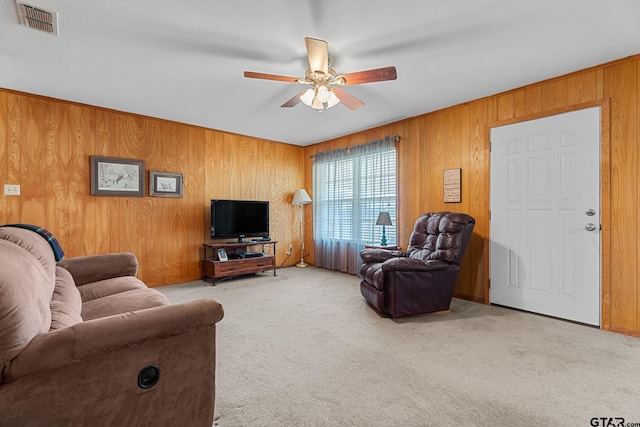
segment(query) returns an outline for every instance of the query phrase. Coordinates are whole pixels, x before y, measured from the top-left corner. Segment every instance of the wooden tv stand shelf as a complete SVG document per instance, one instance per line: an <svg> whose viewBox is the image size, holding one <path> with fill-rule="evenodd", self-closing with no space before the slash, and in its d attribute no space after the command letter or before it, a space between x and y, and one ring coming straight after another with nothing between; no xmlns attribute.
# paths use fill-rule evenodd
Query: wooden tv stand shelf
<svg viewBox="0 0 640 427"><path fill-rule="evenodd" d="M202 271L202 279L211 278L213 283L222 279L272 270L275 277L276 273L276 245L277 241L263 241L249 241L238 243L207 243L203 244L204 250L204 257ZM227 253L228 261L221 261L218 256L218 251L223 248ZM262 256L248 257L241 257L246 253L256 253L258 248L259 245L259 253L263 254ZM270 247L272 253L265 253L265 247ZM251 246L254 252L247 251Z"/></svg>

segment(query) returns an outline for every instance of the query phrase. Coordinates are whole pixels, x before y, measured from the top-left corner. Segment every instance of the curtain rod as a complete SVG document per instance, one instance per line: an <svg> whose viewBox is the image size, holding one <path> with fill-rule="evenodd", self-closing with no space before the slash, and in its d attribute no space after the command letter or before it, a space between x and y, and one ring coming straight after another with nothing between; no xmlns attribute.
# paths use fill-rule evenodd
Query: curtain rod
<svg viewBox="0 0 640 427"><path fill-rule="evenodd" d="M400 135L390 135L383 138L376 140L371 141L361 144L353 146L334 149L333 150L323 151L310 156L312 158L318 155L328 155L340 153L349 153L353 149L361 148L378 143L389 141L396 143L400 141Z"/></svg>

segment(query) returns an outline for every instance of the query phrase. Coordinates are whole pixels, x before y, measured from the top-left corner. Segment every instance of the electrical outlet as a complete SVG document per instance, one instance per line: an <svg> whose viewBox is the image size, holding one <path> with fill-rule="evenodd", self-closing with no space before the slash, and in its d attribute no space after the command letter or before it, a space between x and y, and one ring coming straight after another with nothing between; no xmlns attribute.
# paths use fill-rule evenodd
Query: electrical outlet
<svg viewBox="0 0 640 427"><path fill-rule="evenodd" d="M6 184L4 186L4 195L8 196L12 195L15 196L19 196L20 194L20 185L16 185Z"/></svg>
<svg viewBox="0 0 640 427"><path fill-rule="evenodd" d="M293 245L291 244L289 244L288 248L287 255L291 255L291 254L293 250Z"/></svg>

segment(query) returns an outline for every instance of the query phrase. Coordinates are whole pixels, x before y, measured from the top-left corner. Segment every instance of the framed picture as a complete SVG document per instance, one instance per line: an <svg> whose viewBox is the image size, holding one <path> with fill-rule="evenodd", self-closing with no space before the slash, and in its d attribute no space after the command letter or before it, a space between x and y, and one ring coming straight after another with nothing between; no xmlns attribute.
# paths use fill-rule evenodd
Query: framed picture
<svg viewBox="0 0 640 427"><path fill-rule="evenodd" d="M444 188L444 203L461 203L461 168L457 168L455 169L445 169L444 172L443 184Z"/></svg>
<svg viewBox="0 0 640 427"><path fill-rule="evenodd" d="M224 248L221 248L217 250L217 252L219 261L228 261L228 259L226 251Z"/></svg>
<svg viewBox="0 0 640 427"><path fill-rule="evenodd" d="M136 196L141 197L145 195L145 162L141 160L125 159L108 157L90 156L91 195L102 196Z"/></svg>
<svg viewBox="0 0 640 427"><path fill-rule="evenodd" d="M183 173L174 173L155 171L150 171L149 182L149 195L157 197L183 197Z"/></svg>

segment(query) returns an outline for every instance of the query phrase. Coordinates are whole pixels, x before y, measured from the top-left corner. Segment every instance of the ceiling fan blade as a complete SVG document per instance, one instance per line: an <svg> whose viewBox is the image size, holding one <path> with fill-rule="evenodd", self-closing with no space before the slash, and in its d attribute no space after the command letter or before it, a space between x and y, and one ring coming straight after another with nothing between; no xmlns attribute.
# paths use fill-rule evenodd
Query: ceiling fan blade
<svg viewBox="0 0 640 427"><path fill-rule="evenodd" d="M328 74L328 65L329 61L328 52L328 43L322 40L306 37L305 42L311 71L319 71L325 74Z"/></svg>
<svg viewBox="0 0 640 427"><path fill-rule="evenodd" d="M343 85L353 85L374 82L393 80L397 79L397 75L396 68L393 66L363 71L346 74L338 76L337 80L344 79Z"/></svg>
<svg viewBox="0 0 640 427"><path fill-rule="evenodd" d="M335 87L331 89L341 103L352 110L355 110L363 106L364 106L364 102L363 102L340 88Z"/></svg>
<svg viewBox="0 0 640 427"><path fill-rule="evenodd" d="M301 102L300 96L301 96L305 93L306 89L305 89L283 104L281 107L292 107L296 105Z"/></svg>
<svg viewBox="0 0 640 427"><path fill-rule="evenodd" d="M295 77L291 77L262 73L246 71L244 73L244 77L249 78L271 80L296 83L299 79Z"/></svg>

